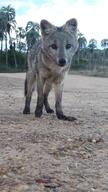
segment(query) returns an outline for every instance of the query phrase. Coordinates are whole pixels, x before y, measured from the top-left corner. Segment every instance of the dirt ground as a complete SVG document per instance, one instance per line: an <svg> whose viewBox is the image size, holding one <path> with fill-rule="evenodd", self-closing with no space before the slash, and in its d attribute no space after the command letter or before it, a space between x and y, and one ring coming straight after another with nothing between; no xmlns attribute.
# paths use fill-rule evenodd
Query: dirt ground
<svg viewBox="0 0 108 192"><path fill-rule="evenodd" d="M44 111L43 115L40 119L34 117L34 112L36 104L36 93L34 93L31 106L31 115L23 115L22 113L24 105L24 96L23 91L25 74L0 74L0 192L108 192L108 79L106 78L89 77L73 75L70 75L66 78L63 97L63 108L65 114L69 114L77 118L77 122L70 122L58 120L55 114L48 114ZM54 108L54 94L53 90L49 97L52 108Z"/></svg>

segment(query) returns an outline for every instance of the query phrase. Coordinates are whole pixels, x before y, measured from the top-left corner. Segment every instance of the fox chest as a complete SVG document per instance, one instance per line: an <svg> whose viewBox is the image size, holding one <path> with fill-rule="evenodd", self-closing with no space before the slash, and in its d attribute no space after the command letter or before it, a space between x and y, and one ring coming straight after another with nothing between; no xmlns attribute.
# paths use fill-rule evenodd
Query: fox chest
<svg viewBox="0 0 108 192"><path fill-rule="evenodd" d="M49 70L45 70L40 72L42 73L40 74L42 78L43 78L48 81L55 84L55 83L59 83L62 82L63 79L65 74L63 71L49 71L51 70L47 71Z"/></svg>

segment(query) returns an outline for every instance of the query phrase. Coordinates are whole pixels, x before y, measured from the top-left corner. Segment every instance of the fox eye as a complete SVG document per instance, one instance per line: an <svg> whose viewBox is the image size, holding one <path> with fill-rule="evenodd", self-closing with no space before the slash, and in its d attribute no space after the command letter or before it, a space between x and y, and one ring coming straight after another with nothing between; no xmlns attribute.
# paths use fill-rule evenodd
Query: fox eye
<svg viewBox="0 0 108 192"><path fill-rule="evenodd" d="M52 44L51 47L52 49L57 50L57 48L58 48L56 44Z"/></svg>
<svg viewBox="0 0 108 192"><path fill-rule="evenodd" d="M66 49L69 49L73 46L71 44L67 44L66 47Z"/></svg>

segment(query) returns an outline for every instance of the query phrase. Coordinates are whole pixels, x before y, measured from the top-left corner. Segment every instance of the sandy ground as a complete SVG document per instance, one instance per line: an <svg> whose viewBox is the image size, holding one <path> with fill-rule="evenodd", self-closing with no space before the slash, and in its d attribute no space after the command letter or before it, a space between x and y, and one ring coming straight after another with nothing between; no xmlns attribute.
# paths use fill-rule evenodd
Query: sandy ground
<svg viewBox="0 0 108 192"><path fill-rule="evenodd" d="M63 107L65 114L69 114L79 119L75 122L69 122L58 120L54 114L48 114L44 111L42 118L39 119L34 117L34 113L36 102L36 93L34 93L31 108L31 115L23 115L22 113L24 105L24 100L23 89L25 74L0 74L0 192L108 192L108 79L104 78L86 77L82 76L70 75L66 78L63 97ZM54 93L52 92L49 99L52 107L54 108Z"/></svg>

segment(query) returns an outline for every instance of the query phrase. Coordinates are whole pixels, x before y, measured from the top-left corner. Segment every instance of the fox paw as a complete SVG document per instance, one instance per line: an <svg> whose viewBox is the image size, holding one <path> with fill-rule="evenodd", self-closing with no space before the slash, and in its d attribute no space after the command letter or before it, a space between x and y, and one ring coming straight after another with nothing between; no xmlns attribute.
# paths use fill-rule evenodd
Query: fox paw
<svg viewBox="0 0 108 192"><path fill-rule="evenodd" d="M49 108L45 110L47 111L45 112L50 113L54 113L54 110L50 108Z"/></svg>
<svg viewBox="0 0 108 192"><path fill-rule="evenodd" d="M62 114L57 114L57 118L61 120L69 121L73 121L78 120L74 117L68 116L66 116Z"/></svg>
<svg viewBox="0 0 108 192"><path fill-rule="evenodd" d="M41 117L42 115L42 111L40 110L36 110L35 113L35 117Z"/></svg>
<svg viewBox="0 0 108 192"><path fill-rule="evenodd" d="M30 108L24 108L23 113L24 114L30 114Z"/></svg>

